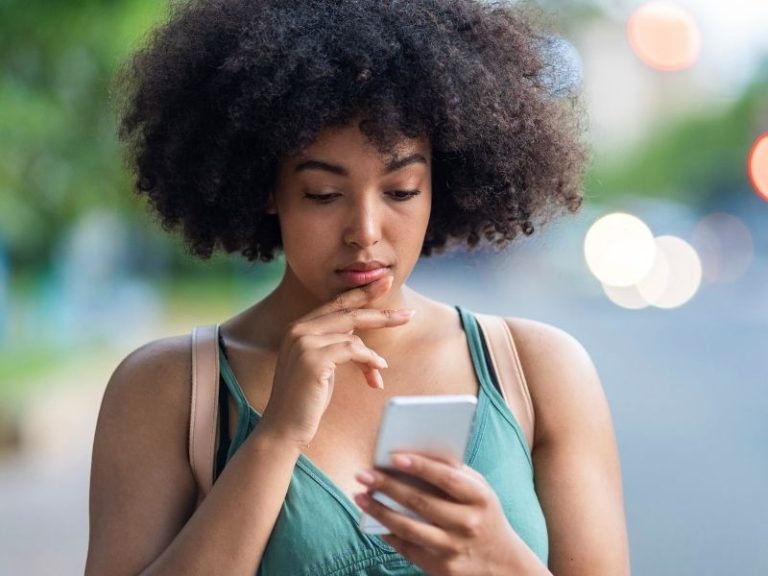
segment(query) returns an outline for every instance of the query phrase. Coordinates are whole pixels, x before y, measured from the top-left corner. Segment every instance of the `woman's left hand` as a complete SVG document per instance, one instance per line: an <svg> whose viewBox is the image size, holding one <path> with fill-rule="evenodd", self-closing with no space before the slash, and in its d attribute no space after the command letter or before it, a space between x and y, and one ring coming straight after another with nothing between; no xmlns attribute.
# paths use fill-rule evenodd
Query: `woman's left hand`
<svg viewBox="0 0 768 576"><path fill-rule="evenodd" d="M503 575L536 573L527 568L541 563L507 521L496 493L481 474L465 464L457 462L450 463L421 454L408 453L395 456L392 461L399 470L422 479L440 489L447 497L433 495L401 481L382 470L368 470L357 476L358 481L368 486L368 492L355 495L355 500L361 508L389 529L392 534L381 537L406 558L431 575ZM430 525L408 517L392 510L370 497L373 491L381 492L428 520ZM410 460L410 465L400 465L400 455ZM365 473L373 477L372 483L365 480Z"/></svg>

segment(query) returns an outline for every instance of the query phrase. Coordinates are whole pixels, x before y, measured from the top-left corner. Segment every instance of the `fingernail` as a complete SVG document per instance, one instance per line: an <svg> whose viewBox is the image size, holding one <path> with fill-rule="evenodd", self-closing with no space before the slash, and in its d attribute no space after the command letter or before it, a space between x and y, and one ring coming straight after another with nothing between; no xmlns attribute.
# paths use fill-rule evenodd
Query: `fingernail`
<svg viewBox="0 0 768 576"><path fill-rule="evenodd" d="M380 373L378 371L374 373L374 376L378 386L378 389L384 389L384 386L383 379Z"/></svg>
<svg viewBox="0 0 768 576"><path fill-rule="evenodd" d="M401 468L408 468L412 464L412 460L408 457L403 455L394 455L392 458L394 465Z"/></svg>
<svg viewBox="0 0 768 576"><path fill-rule="evenodd" d="M354 496L354 497L357 504L363 508L367 508L370 503L370 498L364 493L359 493Z"/></svg>
<svg viewBox="0 0 768 576"><path fill-rule="evenodd" d="M389 367L387 362L384 358L377 354L378 359L380 360L383 365L384 368L388 368Z"/></svg>
<svg viewBox="0 0 768 576"><path fill-rule="evenodd" d="M366 485L370 485L374 483L375 478L369 473L365 471L360 471L354 476L360 483Z"/></svg>

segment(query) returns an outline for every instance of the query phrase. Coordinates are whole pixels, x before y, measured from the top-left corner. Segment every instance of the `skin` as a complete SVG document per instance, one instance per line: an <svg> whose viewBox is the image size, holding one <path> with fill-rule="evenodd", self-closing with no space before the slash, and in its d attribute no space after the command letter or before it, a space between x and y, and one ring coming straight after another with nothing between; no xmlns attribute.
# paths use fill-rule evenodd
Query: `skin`
<svg viewBox="0 0 768 576"><path fill-rule="evenodd" d="M353 123L345 129L325 130L313 145L299 155L287 158L281 164L268 212L278 214L286 263L285 274L277 288L252 311L248 311L234 321L223 326L239 334L257 332L251 328L259 321L260 331L271 328L258 342L261 346L277 350L288 324L353 286L344 281L335 271L359 260L378 260L392 267L393 284L388 294L372 306L378 309L407 308L425 312L428 304L424 298L406 286L405 282L417 262L429 220L431 205L431 148L428 138L405 140L397 150L394 159L418 156L406 165L387 173L386 165L391 159L384 161ZM418 319L399 329L389 331L367 330L355 332L372 348L381 354L395 352L397 343L417 339L424 329L423 313ZM300 167L307 162L322 162L343 168L349 175L342 175L317 167ZM332 202L321 204L304 197L305 193L316 194L339 194ZM419 195L404 201L395 200L393 192L419 190Z"/></svg>
<svg viewBox="0 0 768 576"><path fill-rule="evenodd" d="M124 425L125 433L97 429L91 499L92 533L87 573L97 573L101 561L116 567L120 550L125 556L122 566L142 566L161 555L144 573L192 573L188 559L195 557L194 567L230 565L230 573L253 571L271 530L240 504L252 501L264 515L277 516L298 452L310 458L348 498L392 530L386 541L429 574L555 574L559 576L620 576L630 573L619 460L608 404L590 356L572 336L550 325L518 318L506 318L515 339L536 414L532 448L536 489L546 518L550 542L549 567L544 566L506 521L495 493L480 473L458 462L444 462L426 454L408 454L412 462L406 470L438 486L449 497L430 496L379 470L370 469L378 424L389 396L405 394L478 394L478 386L464 332L454 307L422 296L405 284L419 256L431 209L431 151L428 139L403 139L393 158L383 158L353 124L326 131L299 156L283 158L269 209L279 217L287 266L280 284L267 297L220 325L231 364L250 404L263 415L262 421L225 469L199 510L189 519L195 489L182 447L188 424L188 399L180 390L188 389L189 340L160 340L135 353L131 369L118 370L106 393L100 421L120 418L127 403L140 421ZM335 271L357 260L377 259L391 266L388 277L362 289L353 289ZM380 490L432 521L431 525L416 522L370 501L362 491ZM142 470L162 469L164 475L142 490L129 462L133 445ZM344 167L345 175L315 169L295 170L309 160ZM417 154L425 159L387 173L385 168L391 161ZM356 344L330 362L328 344L344 344L353 338ZM415 189L421 193L401 203L393 198L393 191ZM396 320L386 310L415 309L412 319ZM321 205L303 195L335 193L334 201ZM114 503L133 498L142 505L115 511ZM159 439L167 438L174 457L162 454ZM301 387L313 377L324 386ZM280 486L267 494L254 486ZM230 437L234 436L237 418L230 418ZM327 360L333 370L317 372ZM237 411L230 398L230 415Z"/></svg>
<svg viewBox="0 0 768 576"><path fill-rule="evenodd" d="M333 392L318 434L299 446L351 499L360 486L353 475L372 460L377 424L389 397L401 394L462 393L477 394L478 389L464 333L453 308L422 296L404 284L418 260L431 209L431 148L428 138L403 140L392 158L383 158L353 123L343 129L325 130L308 150L282 161L268 211L278 214L287 267L279 285L260 302L220 326L233 368L251 405L266 416L280 347L292 323L353 287L335 271L355 261L376 259L390 266L390 288L365 307L371 310L409 309L417 312L409 322L386 330L359 328L354 331L367 347L388 361L389 367L380 371L362 369L354 364L340 364L335 369ZM348 175L335 174L324 169L296 169L310 161L342 166ZM304 194L339 194L331 203L321 204L306 198ZM376 372L385 373L385 391L375 391L360 387L361 380L374 389L377 385ZM402 202L393 197L395 191L419 190L419 194ZM417 158L387 173L386 167L391 160ZM234 436L237 421L230 421L230 437ZM414 374L431 374L414 383ZM350 445L350 438L364 439L356 445ZM433 368L436 357L441 361L440 369ZM231 414L237 409L230 399ZM341 437L335 431L346 431Z"/></svg>

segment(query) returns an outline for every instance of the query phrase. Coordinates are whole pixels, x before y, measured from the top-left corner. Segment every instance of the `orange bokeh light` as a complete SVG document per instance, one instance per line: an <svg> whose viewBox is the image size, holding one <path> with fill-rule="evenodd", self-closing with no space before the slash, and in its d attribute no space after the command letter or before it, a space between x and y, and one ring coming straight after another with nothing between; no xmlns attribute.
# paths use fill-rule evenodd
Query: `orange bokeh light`
<svg viewBox="0 0 768 576"><path fill-rule="evenodd" d="M751 148L748 157L748 174L753 187L759 196L768 202L768 131L757 138Z"/></svg>
<svg viewBox="0 0 768 576"><path fill-rule="evenodd" d="M688 12L669 2L654 1L645 3L630 16L627 26L628 41L635 53L649 66L662 71L677 71L690 67L698 57L700 49L700 36L697 24Z"/></svg>

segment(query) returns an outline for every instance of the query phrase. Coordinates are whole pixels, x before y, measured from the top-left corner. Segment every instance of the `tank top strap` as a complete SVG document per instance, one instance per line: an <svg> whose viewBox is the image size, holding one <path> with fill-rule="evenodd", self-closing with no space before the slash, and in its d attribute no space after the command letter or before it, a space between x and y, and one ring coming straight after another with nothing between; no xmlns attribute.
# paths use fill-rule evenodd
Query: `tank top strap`
<svg viewBox="0 0 768 576"><path fill-rule="evenodd" d="M260 418L260 414L250 406L227 358L222 340L220 338L219 343L220 372L227 389L234 399L237 407L238 417L237 432L234 438L231 439L231 444L226 458L227 462L234 454L239 446L247 436Z"/></svg>
<svg viewBox="0 0 768 576"><path fill-rule="evenodd" d="M502 395L498 379L493 370L493 366L489 362L490 354L476 317L471 311L456 304L455 308L459 312L464 329L467 335L470 351L482 389L488 397L495 410L513 429L522 447L529 465L533 470L532 455L525 434L507 402Z"/></svg>
<svg viewBox="0 0 768 576"><path fill-rule="evenodd" d="M490 396L494 396L492 389L498 394L486 360L487 354L484 350L484 345L480 331L473 313L459 305L454 305L459 313L463 328L466 333L472 361L481 386Z"/></svg>

